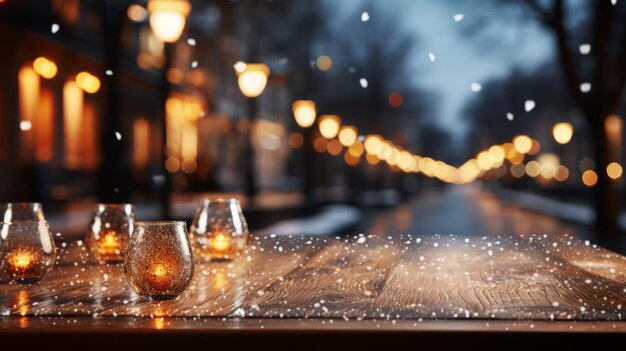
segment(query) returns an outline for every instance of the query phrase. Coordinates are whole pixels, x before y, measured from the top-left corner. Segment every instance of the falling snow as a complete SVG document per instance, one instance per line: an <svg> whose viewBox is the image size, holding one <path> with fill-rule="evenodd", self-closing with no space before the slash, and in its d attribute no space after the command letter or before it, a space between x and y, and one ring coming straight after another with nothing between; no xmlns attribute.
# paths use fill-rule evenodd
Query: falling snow
<svg viewBox="0 0 626 351"><path fill-rule="evenodd" d="M477 93L475 92L480 92L482 89L482 85L476 82L472 82L470 86L471 91Z"/></svg>
<svg viewBox="0 0 626 351"><path fill-rule="evenodd" d="M362 88L367 88L368 86L368 82L366 78L360 78L359 83Z"/></svg>
<svg viewBox="0 0 626 351"><path fill-rule="evenodd" d="M431 51L430 53L429 51L428 56L431 62L435 62L435 58L436 59L434 54Z"/></svg>
<svg viewBox="0 0 626 351"><path fill-rule="evenodd" d="M505 114L507 115L506 116L507 120L512 121L514 120L514 116L513 113L509 112Z"/></svg>
<svg viewBox="0 0 626 351"><path fill-rule="evenodd" d="M580 54L585 55L589 54L591 51L591 45L589 44L582 44L579 46L579 50Z"/></svg>
<svg viewBox="0 0 626 351"><path fill-rule="evenodd" d="M464 18L464 14L460 13L453 15L453 20L456 22L461 22Z"/></svg>
<svg viewBox="0 0 626 351"><path fill-rule="evenodd" d="M120 141L122 138L122 136L120 132L116 131L115 132L115 136L118 141Z"/></svg>
<svg viewBox="0 0 626 351"><path fill-rule="evenodd" d="M526 100L524 106L524 108L526 112L530 112L534 109L536 105L534 100Z"/></svg>
<svg viewBox="0 0 626 351"><path fill-rule="evenodd" d="M586 93L591 91L591 83L585 82L580 84L580 90L582 93Z"/></svg>
<svg viewBox="0 0 626 351"><path fill-rule="evenodd" d="M361 21L364 22L368 22L370 20L370 16L368 12L362 12L361 17Z"/></svg>
<svg viewBox="0 0 626 351"><path fill-rule="evenodd" d="M57 33L60 29L60 25L56 23L53 23L51 26L51 33L53 34Z"/></svg>

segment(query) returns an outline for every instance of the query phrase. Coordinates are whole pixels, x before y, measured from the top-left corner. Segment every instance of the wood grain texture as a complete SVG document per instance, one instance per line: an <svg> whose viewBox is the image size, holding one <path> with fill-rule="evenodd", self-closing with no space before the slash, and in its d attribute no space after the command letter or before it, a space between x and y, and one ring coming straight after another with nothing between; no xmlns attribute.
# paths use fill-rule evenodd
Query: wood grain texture
<svg viewBox="0 0 626 351"><path fill-rule="evenodd" d="M297 236L288 237L266 236L253 238L247 250L235 261L198 264L191 287L175 300L156 302L139 299L129 287L120 265L95 265L83 246L73 243L60 247L58 264L49 277L34 285L0 283L0 316L24 316L20 320L28 324L30 318L75 318L85 317L98 319L148 317L157 322L163 317L182 317L196 320L208 317L247 318L328 318L350 321L376 320L381 321L451 319L574 321L622 321L626 304L626 258L599 247L564 236L467 237L451 236L418 237L400 235L395 237L361 236L345 238Z"/></svg>

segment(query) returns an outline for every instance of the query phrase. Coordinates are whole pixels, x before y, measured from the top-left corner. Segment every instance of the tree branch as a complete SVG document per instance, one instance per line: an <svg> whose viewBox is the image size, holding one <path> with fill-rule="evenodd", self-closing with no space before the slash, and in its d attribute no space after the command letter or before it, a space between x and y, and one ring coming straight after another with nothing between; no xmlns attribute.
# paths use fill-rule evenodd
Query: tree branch
<svg viewBox="0 0 626 351"><path fill-rule="evenodd" d="M589 110L585 103L579 88L580 84L580 78L571 52L568 46L568 34L564 24L565 18L565 12L563 4L563 0L554 0L551 12L551 20L549 25L556 37L559 59L560 63L566 83L567 90L570 96L579 107L588 115Z"/></svg>

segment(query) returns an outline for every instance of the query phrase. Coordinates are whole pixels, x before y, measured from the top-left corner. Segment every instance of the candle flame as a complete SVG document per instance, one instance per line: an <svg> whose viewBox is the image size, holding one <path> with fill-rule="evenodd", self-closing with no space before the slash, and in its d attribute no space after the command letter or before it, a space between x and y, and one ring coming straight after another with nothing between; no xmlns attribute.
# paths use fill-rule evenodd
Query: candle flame
<svg viewBox="0 0 626 351"><path fill-rule="evenodd" d="M215 236L212 241L212 246L216 251L221 252L225 252L230 251L231 247L231 242L229 237L223 233L222 232L218 232Z"/></svg>
<svg viewBox="0 0 626 351"><path fill-rule="evenodd" d="M119 254L119 250L121 246L121 244L117 237L117 235L113 232L108 232L100 237L99 243L100 251L103 255L115 255Z"/></svg>
<svg viewBox="0 0 626 351"><path fill-rule="evenodd" d="M25 249L18 249L11 252L8 256L8 263L10 271L14 274L25 274L30 269L32 269L36 262L36 255L29 250Z"/></svg>
<svg viewBox="0 0 626 351"><path fill-rule="evenodd" d="M167 269L164 265L160 264L156 264L152 270L152 273L153 277L157 278L161 278L166 277L168 273Z"/></svg>

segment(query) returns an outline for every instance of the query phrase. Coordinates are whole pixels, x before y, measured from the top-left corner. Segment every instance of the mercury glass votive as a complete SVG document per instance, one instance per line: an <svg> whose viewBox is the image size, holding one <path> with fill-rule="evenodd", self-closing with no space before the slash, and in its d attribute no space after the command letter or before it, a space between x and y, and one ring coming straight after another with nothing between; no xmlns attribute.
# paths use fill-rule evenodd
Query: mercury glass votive
<svg viewBox="0 0 626 351"><path fill-rule="evenodd" d="M191 226L190 235L195 258L197 262L205 262L213 260L229 260L235 258L246 246L249 234L247 224L238 200L233 198L225 199L205 199L197 209Z"/></svg>
<svg viewBox="0 0 626 351"><path fill-rule="evenodd" d="M47 221L14 221L10 223L0 223L0 248L1 266L12 282L25 283L36 283L47 275L53 268L56 257L56 249Z"/></svg>
<svg viewBox="0 0 626 351"><path fill-rule="evenodd" d="M176 297L184 291L191 282L194 271L194 262L185 223L179 222L139 221L135 223L133 232L124 258L124 270L128 281L135 292L141 296L158 300L171 299Z"/></svg>
<svg viewBox="0 0 626 351"><path fill-rule="evenodd" d="M118 263L123 261L124 255L132 232L135 219L135 214L134 207L130 204L98 204L95 210L85 239L90 251L99 263Z"/></svg>
<svg viewBox="0 0 626 351"><path fill-rule="evenodd" d="M21 202L14 202L10 203L0 203L0 222L9 223L15 221L45 221L41 203Z"/></svg>

